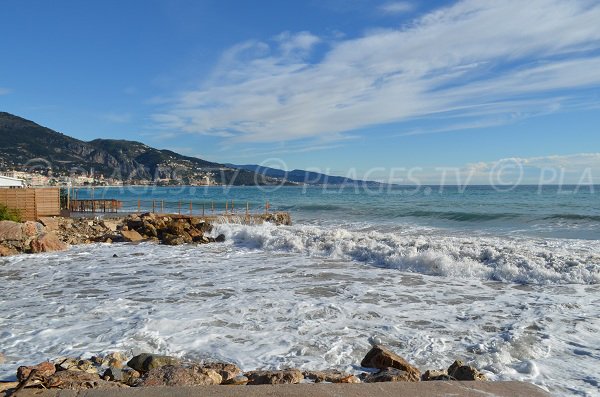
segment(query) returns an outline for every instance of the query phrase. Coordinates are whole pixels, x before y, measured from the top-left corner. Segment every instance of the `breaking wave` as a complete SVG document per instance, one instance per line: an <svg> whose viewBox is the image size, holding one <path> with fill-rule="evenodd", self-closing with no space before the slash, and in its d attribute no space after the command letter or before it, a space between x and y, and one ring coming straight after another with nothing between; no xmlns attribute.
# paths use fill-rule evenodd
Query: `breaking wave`
<svg viewBox="0 0 600 397"><path fill-rule="evenodd" d="M370 265L429 275L483 279L524 284L600 284L600 245L599 241L474 236L426 235L417 233L403 234L388 232L353 230L349 228L299 225L290 227L278 227L268 224L257 226L247 226L230 224L216 226L214 233L224 233L232 243L244 248L301 253L309 256L357 261Z"/></svg>

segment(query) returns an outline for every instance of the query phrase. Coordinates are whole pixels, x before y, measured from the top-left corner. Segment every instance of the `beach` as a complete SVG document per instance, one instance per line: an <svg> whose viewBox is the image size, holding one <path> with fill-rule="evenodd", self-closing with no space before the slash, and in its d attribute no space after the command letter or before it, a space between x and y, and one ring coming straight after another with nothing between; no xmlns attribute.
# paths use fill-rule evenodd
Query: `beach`
<svg viewBox="0 0 600 397"><path fill-rule="evenodd" d="M522 380L538 385L556 396L593 396L598 390L599 335L600 250L596 197L585 189L567 195L548 190L539 194L534 188L501 193L488 189L472 189L465 192L432 190L410 195L407 190L393 194L314 189L288 188L267 192L258 188L234 188L225 193L215 188L187 193L207 202L222 196L260 205L268 198L274 209L292 213L292 226L216 224L211 236L225 235L223 244L165 246L152 243L75 245L65 252L0 258L0 276L5 280L0 308L6 314L0 321L0 344L7 359L0 366L0 379L13 377L15 367L61 356L84 356L114 350L136 353L147 351L194 360L210 359L233 362L243 370L297 368L304 370L335 369L352 373L360 373L359 361L374 343L385 344L421 369L446 368L457 358L480 369L491 380ZM135 200L135 191L105 190L106 197ZM174 190L155 190L155 197L169 197Z"/></svg>

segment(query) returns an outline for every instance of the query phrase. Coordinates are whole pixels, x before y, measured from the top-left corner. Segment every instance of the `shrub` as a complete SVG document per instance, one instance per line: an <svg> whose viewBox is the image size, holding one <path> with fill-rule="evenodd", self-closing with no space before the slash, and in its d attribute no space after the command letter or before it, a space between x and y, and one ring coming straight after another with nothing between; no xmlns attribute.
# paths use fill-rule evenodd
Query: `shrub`
<svg viewBox="0 0 600 397"><path fill-rule="evenodd" d="M18 210L14 210L10 209L4 205L0 203L0 221L5 220L13 221L15 222L19 222L21 221L21 217Z"/></svg>

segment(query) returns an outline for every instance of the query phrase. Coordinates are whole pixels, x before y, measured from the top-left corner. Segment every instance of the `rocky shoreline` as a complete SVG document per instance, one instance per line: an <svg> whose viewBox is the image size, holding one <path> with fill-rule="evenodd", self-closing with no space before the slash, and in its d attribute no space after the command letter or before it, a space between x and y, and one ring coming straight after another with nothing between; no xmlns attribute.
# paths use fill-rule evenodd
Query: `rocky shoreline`
<svg viewBox="0 0 600 397"><path fill-rule="evenodd" d="M4 396L14 396L21 390L27 388L60 389L66 390L107 389L136 387L230 385L265 385L311 383L366 383L389 382L452 381L486 381L485 376L476 369L455 360L447 369L429 370L424 372L384 346L375 345L365 356L360 365L364 371L357 375L334 370L316 371L305 371L297 369L242 371L236 364L219 362L196 362L186 361L175 357L145 353L130 357L120 351L84 359L64 357L30 366L20 366L16 372L17 382L0 382L0 392Z"/></svg>
<svg viewBox="0 0 600 397"><path fill-rule="evenodd" d="M213 222L205 217L198 217L175 215L158 215L151 212L139 215L130 215L120 219L80 219L59 217L49 218L42 218L37 222L30 221L22 223L7 221L0 221L0 257L26 253L37 253L67 250L69 245L74 245L94 243L141 242L146 241L169 245L194 244L202 244L225 241L225 236L210 237ZM283 212L256 216L252 220L279 224L291 224L289 216Z"/></svg>

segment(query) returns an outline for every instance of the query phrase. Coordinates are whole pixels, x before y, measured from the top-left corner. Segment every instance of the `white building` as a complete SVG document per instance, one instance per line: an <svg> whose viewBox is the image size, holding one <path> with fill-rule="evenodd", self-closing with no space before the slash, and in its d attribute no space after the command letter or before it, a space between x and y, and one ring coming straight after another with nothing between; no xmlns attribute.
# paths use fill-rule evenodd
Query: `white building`
<svg viewBox="0 0 600 397"><path fill-rule="evenodd" d="M5 176L0 176L0 188L20 188L25 187L25 182L21 179L14 178Z"/></svg>

